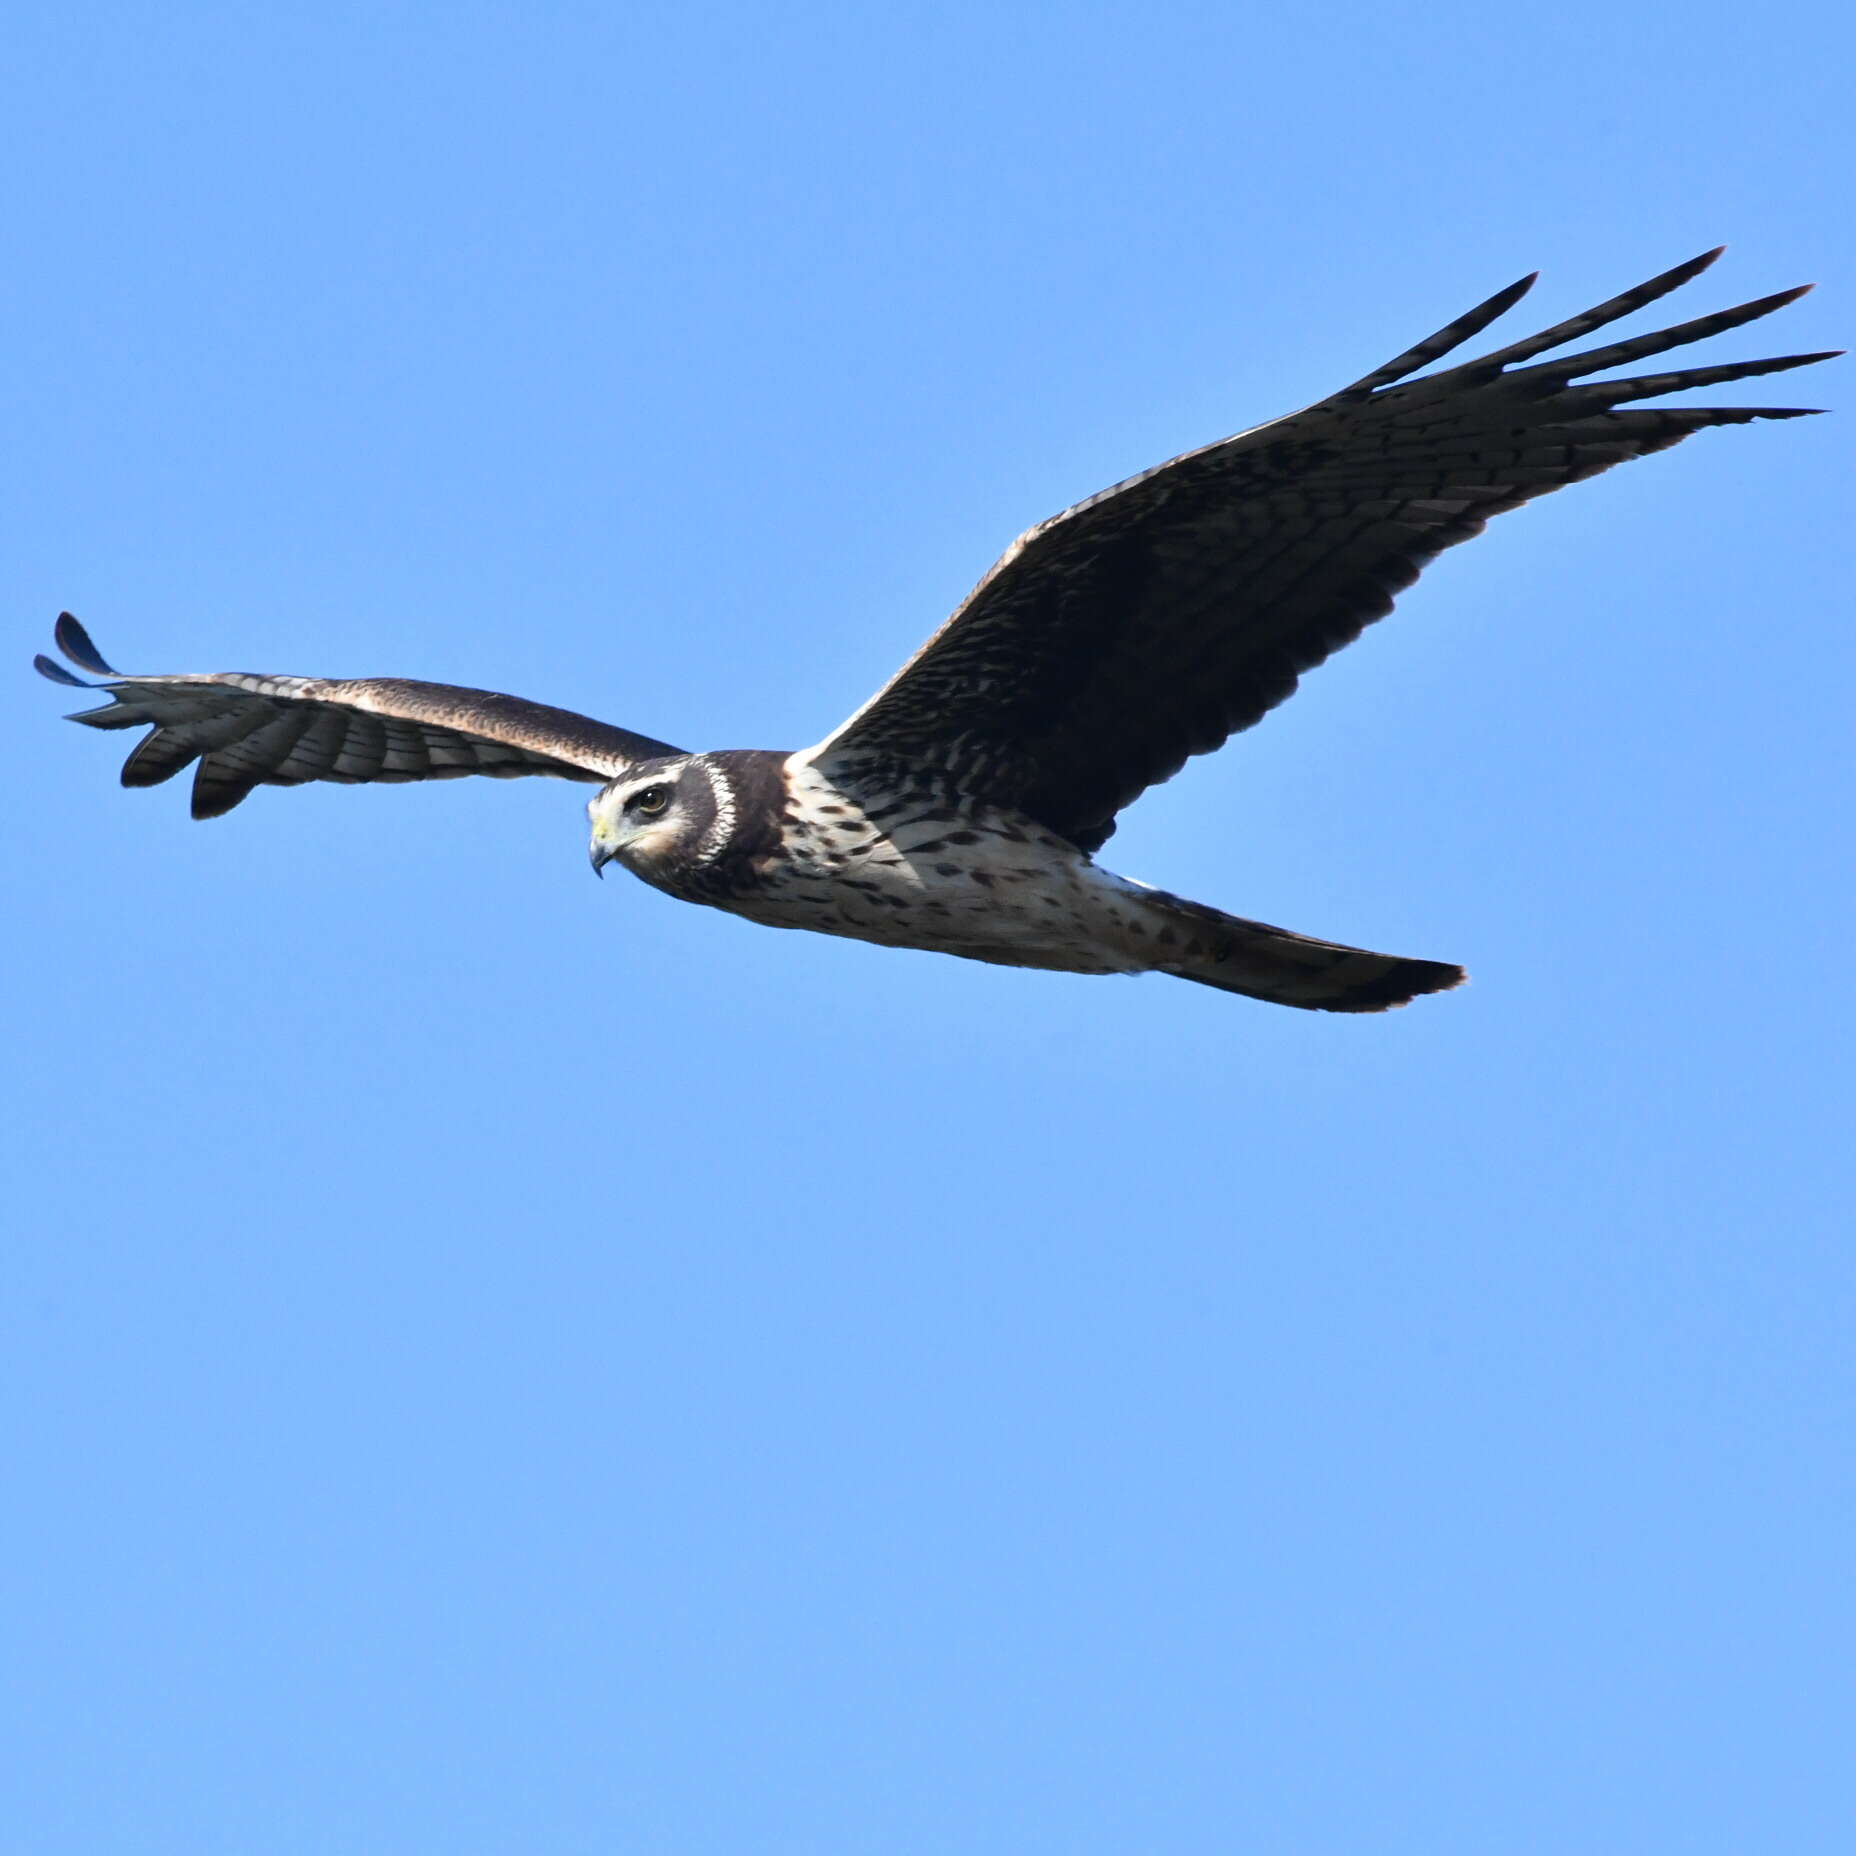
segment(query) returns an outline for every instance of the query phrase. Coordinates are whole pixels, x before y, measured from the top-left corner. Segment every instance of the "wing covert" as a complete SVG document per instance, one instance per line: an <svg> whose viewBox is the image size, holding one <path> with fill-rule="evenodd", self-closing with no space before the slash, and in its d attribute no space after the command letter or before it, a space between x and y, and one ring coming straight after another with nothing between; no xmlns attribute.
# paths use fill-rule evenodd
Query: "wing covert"
<svg viewBox="0 0 1856 1856"><path fill-rule="evenodd" d="M934 767L966 790L1022 811L1089 851L1107 840L1120 807L1257 720L1293 692L1301 675L1361 634L1441 551L1478 535L1490 517L1712 426L1803 415L1802 407L1638 408L1645 398L1794 368L1831 357L1813 353L1585 383L1583 377L1732 329L1796 300L1798 289L1582 353L1535 359L1653 302L1712 264L1716 250L1489 356L1410 379L1514 305L1534 280L1525 278L1350 387L1307 409L1180 456L1077 504L1019 537L917 656L812 754L852 774L860 763L902 761Z"/></svg>
<svg viewBox="0 0 1856 1856"><path fill-rule="evenodd" d="M57 621L55 642L71 663L105 681L91 684L42 654L34 662L42 674L66 686L107 691L112 703L67 718L99 729L151 728L122 767L122 783L132 787L156 785L197 761L191 807L194 818L219 817L261 784L408 782L480 775L502 778L542 775L600 784L641 760L679 752L666 744L569 711L493 692L400 679L332 680L238 673L126 677L106 663L78 621L66 612Z"/></svg>

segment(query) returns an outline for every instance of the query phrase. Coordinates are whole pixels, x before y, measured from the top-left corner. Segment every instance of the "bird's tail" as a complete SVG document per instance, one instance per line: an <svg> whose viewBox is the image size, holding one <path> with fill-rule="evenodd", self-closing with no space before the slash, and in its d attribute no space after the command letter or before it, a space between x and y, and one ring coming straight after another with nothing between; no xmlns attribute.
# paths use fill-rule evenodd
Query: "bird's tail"
<svg viewBox="0 0 1856 1856"><path fill-rule="evenodd" d="M1355 1013L1376 1012L1404 1005L1417 996L1453 989L1467 978L1463 968L1448 963L1393 956L1315 939L1157 892L1150 898L1174 938L1170 948L1164 930L1158 937L1166 953L1155 969L1198 983L1272 1003L1314 1010Z"/></svg>

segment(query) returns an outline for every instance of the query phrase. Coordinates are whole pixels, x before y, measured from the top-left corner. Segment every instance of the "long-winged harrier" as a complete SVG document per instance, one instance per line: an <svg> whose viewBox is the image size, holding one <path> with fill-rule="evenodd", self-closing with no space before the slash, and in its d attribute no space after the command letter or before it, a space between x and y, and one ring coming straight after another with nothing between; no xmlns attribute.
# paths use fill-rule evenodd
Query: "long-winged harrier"
<svg viewBox="0 0 1856 1856"><path fill-rule="evenodd" d="M121 771L125 786L155 785L194 761L193 816L222 815L258 786L546 774L599 786L588 808L595 869L614 859L663 892L763 922L1014 965L1087 973L1158 971L1274 1003L1350 1013L1381 1010L1460 983L1459 966L1365 952L1236 917L1115 876L1092 861L1124 806L1286 699L1305 673L1386 613L1432 558L1520 504L1718 425L1801 416L1801 408L1639 407L1637 401L1830 359L1812 354L1574 383L1739 326L1795 300L1795 289L1647 335L1537 361L1688 282L1719 256L1714 251L1490 356L1410 379L1514 305L1534 280L1521 280L1374 372L1309 408L1183 455L1077 504L1017 539L947 622L881 691L817 745L793 753L735 750L690 754L609 724L502 694L403 680L340 681L234 673L122 677L67 614L55 634L67 659L104 679L113 703L71 718L103 729L151 726ZM41 656L44 675L94 688Z"/></svg>

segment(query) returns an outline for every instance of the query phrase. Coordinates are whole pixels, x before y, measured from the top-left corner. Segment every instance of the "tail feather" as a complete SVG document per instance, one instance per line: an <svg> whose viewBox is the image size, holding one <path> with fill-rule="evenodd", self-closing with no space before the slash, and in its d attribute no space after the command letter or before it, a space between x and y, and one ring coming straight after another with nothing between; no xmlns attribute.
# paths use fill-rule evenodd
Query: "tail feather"
<svg viewBox="0 0 1856 1856"><path fill-rule="evenodd" d="M1320 940L1231 915L1168 895L1161 900L1178 938L1178 949L1156 967L1179 978L1272 1003L1305 1009L1351 1013L1378 1012L1401 1006L1418 996L1454 989L1466 980L1465 970L1454 964L1388 955Z"/></svg>

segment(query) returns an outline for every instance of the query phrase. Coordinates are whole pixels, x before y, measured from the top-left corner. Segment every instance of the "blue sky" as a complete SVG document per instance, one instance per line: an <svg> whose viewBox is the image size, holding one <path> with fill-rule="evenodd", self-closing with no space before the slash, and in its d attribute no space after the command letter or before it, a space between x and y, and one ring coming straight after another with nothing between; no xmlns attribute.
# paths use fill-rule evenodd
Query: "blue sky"
<svg viewBox="0 0 1856 1856"><path fill-rule="evenodd" d="M1470 988L1381 1019L1297 1015L1185 986L1029 974L752 928L586 872L581 790L546 782L259 794L226 821L190 824L182 786L123 794L112 753L26 665L68 605L126 667L427 676L553 699L692 746L796 746L821 736L914 648L1017 530L1136 468L1320 396L1535 266L1516 334L1726 239L1729 257L1673 306L1685 316L1816 277L1822 292L1699 359L1837 347L1853 337L1848 22L1814 7L1599 8L1467 7L23 6L4 71L6 426L8 1022L1 1848L29 1852L1283 1852L1820 1852L1852 1848L1850 909L1849 416L1719 433L1499 522L1258 729L1141 803L1104 861L1250 916L1470 967ZM1715 396L1852 405L1847 366Z"/></svg>

